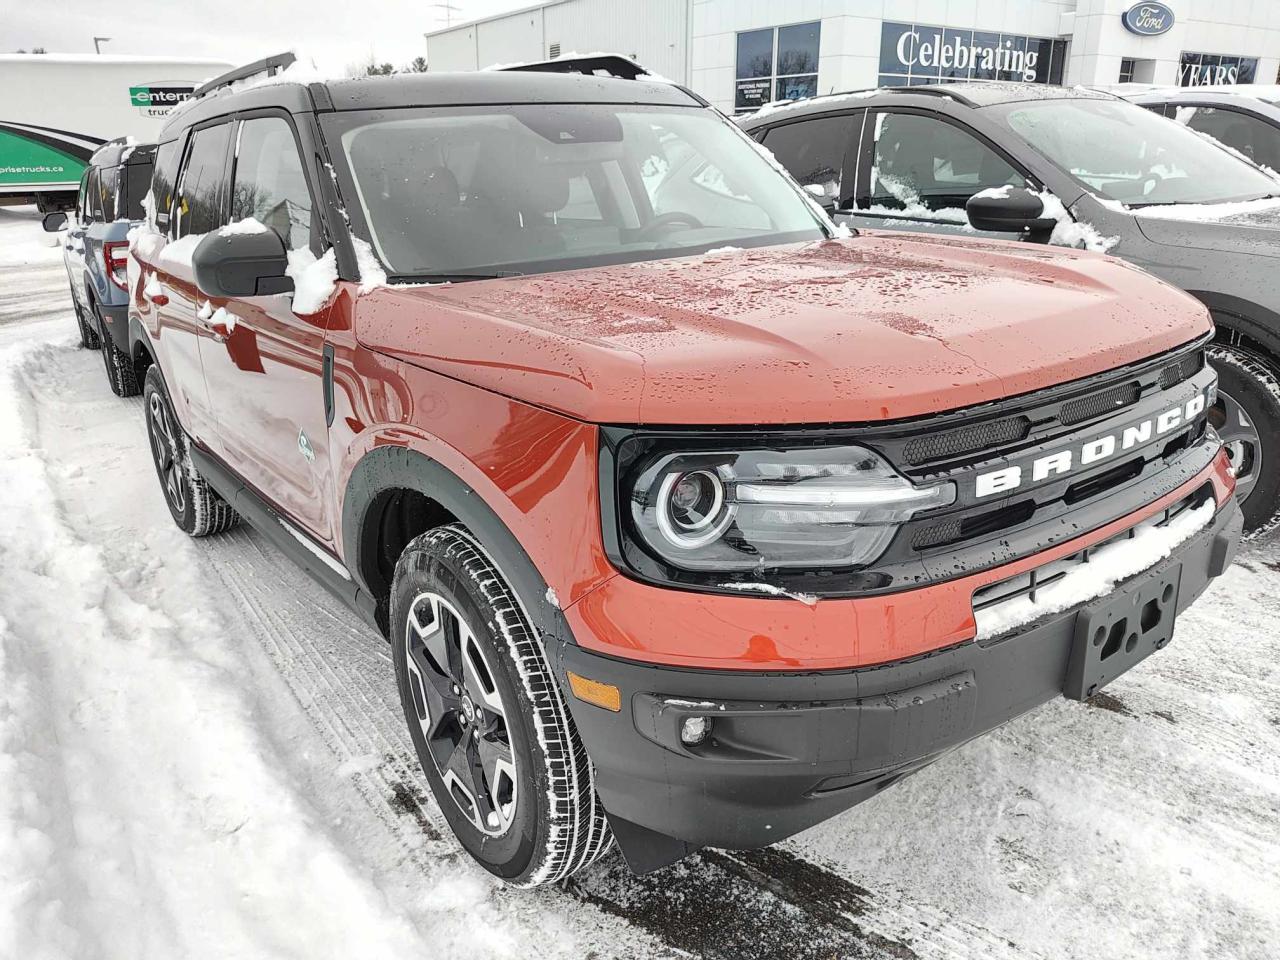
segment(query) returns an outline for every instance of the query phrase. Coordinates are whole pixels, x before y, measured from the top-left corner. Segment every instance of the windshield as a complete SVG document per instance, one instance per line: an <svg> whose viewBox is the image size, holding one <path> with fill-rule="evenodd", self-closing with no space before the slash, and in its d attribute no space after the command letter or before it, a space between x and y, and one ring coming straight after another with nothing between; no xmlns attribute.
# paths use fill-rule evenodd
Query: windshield
<svg viewBox="0 0 1280 960"><path fill-rule="evenodd" d="M325 120L337 127L372 243L391 274L406 277L451 277L509 275L688 254L726 245L754 246L824 237L819 212L768 162L742 133L713 111L701 108L558 104L416 109L333 115Z"/></svg>
<svg viewBox="0 0 1280 960"><path fill-rule="evenodd" d="M1274 192L1277 184L1255 168L1184 127L1136 105L1111 100L1065 99L1013 104L1003 109L1007 123L1019 136L1095 194L1133 206L1164 204L1216 203L1254 199Z"/></svg>

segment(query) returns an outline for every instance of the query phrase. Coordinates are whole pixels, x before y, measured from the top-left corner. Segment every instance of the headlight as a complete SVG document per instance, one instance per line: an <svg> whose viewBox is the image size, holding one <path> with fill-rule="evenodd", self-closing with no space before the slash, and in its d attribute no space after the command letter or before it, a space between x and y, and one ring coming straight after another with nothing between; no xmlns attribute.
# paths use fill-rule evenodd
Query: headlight
<svg viewBox="0 0 1280 960"><path fill-rule="evenodd" d="M657 457L636 472L627 492L633 529L645 546L668 564L690 571L738 571L761 567L799 570L856 568L872 563L884 553L899 526L920 512L953 504L957 493L952 481L917 486L894 470L882 457L867 448L850 445L803 449L673 453Z"/></svg>

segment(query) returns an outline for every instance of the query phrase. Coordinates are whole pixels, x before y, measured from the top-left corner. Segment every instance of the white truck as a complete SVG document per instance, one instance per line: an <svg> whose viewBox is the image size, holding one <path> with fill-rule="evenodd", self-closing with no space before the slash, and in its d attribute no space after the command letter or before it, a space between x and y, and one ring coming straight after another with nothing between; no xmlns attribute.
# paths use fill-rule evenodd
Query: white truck
<svg viewBox="0 0 1280 960"><path fill-rule="evenodd" d="M143 142L153 139L169 111L204 81L227 71L232 65L220 60L80 54L0 54L0 205L36 203L43 212L73 207L84 168L93 152L106 141L129 135Z"/></svg>

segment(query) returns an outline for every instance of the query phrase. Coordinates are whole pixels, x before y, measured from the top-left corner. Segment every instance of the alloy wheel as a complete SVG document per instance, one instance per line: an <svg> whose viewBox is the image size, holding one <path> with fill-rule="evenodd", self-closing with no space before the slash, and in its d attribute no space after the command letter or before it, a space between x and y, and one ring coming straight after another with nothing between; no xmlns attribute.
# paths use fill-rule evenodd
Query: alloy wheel
<svg viewBox="0 0 1280 960"><path fill-rule="evenodd" d="M167 497L174 511L179 514L185 513L186 498L176 437L168 407L160 393L152 391L148 404L148 432L154 459Z"/></svg>
<svg viewBox="0 0 1280 960"><path fill-rule="evenodd" d="M404 637L409 686L420 728L437 770L458 808L477 830L491 836L501 836L509 830L516 812L517 772L507 721L508 710L495 681L496 674L481 644L456 608L441 595L429 592L418 595L410 606Z"/></svg>
<svg viewBox="0 0 1280 960"><path fill-rule="evenodd" d="M1213 411L1212 421L1227 451L1237 483L1237 497L1242 502L1247 498L1261 474L1262 460L1262 445L1258 429L1241 405L1228 395L1220 392Z"/></svg>

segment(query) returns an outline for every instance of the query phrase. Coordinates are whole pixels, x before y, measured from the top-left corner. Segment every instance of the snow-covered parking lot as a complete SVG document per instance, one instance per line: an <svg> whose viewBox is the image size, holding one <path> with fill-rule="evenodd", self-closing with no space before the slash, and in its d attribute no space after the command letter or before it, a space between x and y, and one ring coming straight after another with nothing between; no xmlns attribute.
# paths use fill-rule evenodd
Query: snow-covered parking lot
<svg viewBox="0 0 1280 960"><path fill-rule="evenodd" d="M250 529L192 542L171 524L149 458L140 402L111 395L98 354L78 349L62 259L30 208L0 208L0 959L425 957L755 957L1276 958L1280 944L1280 543L1253 545L1179 624L1173 644L1084 705L1060 700L956 751L873 800L771 850L741 855L711 851L647 878L633 878L614 855L567 885L529 892L506 891L459 852L429 796L403 725L386 646Z"/></svg>

